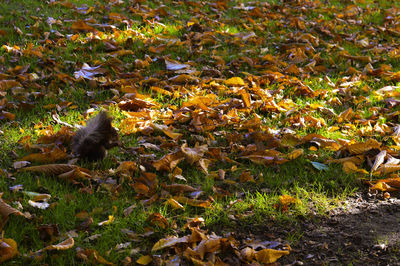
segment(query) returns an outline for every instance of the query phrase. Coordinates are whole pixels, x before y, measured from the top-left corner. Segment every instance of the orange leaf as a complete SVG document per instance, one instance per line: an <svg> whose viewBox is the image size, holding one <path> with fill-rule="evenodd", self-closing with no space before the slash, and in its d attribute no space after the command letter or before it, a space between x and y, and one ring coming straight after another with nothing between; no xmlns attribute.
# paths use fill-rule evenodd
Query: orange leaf
<svg viewBox="0 0 400 266"><path fill-rule="evenodd" d="M0 263L2 263L14 257L18 254L17 244L13 239L7 238L2 238L4 239L0 239Z"/></svg>
<svg viewBox="0 0 400 266"><path fill-rule="evenodd" d="M1 80L0 83L0 91L5 91L11 88L16 87L22 87L22 86L18 81L12 80Z"/></svg>
<svg viewBox="0 0 400 266"><path fill-rule="evenodd" d="M282 205L285 205L294 204L298 202L299 202L299 200L289 195L281 195L280 197L279 195L279 200Z"/></svg>
<svg viewBox="0 0 400 266"><path fill-rule="evenodd" d="M90 26L83 21L81 20L75 22L71 25L71 29L75 31L82 31L95 32L99 32L96 29L91 26Z"/></svg>
<svg viewBox="0 0 400 266"><path fill-rule="evenodd" d="M21 160L26 161L36 162L43 163L51 163L57 161L63 160L67 158L67 153L58 148L56 148L49 152L39 153L30 154L21 158Z"/></svg>

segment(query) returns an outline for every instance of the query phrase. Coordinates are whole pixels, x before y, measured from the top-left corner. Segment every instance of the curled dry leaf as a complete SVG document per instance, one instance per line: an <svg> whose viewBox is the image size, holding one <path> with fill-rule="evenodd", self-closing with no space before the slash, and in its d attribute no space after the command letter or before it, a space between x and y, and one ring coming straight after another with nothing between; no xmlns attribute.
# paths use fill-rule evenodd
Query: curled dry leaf
<svg viewBox="0 0 400 266"><path fill-rule="evenodd" d="M61 175L62 178L73 176L76 177L87 178L91 177L90 172L89 170L79 167L75 165L65 164L49 164L47 165L43 165L27 167L20 169L20 171L24 171L35 172L43 173L48 175L57 176ZM72 175L72 173L76 173L76 175Z"/></svg>
<svg viewBox="0 0 400 266"><path fill-rule="evenodd" d="M0 240L0 263L2 263L14 257L18 254L17 244L13 239L7 238L3 238L1 239Z"/></svg>
<svg viewBox="0 0 400 266"><path fill-rule="evenodd" d="M171 172L177 165L180 161L184 160L184 154L180 151L177 152L168 154L162 157L161 159L155 161L154 160L152 164L154 168L158 171L164 171Z"/></svg>
<svg viewBox="0 0 400 266"><path fill-rule="evenodd" d="M115 171L117 173L133 174L133 172L137 170L137 167L135 162L131 161L125 161L121 163Z"/></svg>
<svg viewBox="0 0 400 266"><path fill-rule="evenodd" d="M384 161L387 153L386 150L384 150L380 152L376 157L373 165L371 169L371 173L372 172L376 171L381 164L383 164Z"/></svg>
<svg viewBox="0 0 400 266"><path fill-rule="evenodd" d="M166 66L167 70L175 71L184 69L186 68L190 68L190 65L187 64L183 64L178 62L174 60L168 59L164 59L165 61Z"/></svg>
<svg viewBox="0 0 400 266"><path fill-rule="evenodd" d="M249 247L247 247L243 249L240 252L240 254L241 258L245 261L250 262L254 260L256 254L255 250Z"/></svg>
<svg viewBox="0 0 400 266"><path fill-rule="evenodd" d="M382 165L377 169L377 173L380 174L384 175L386 174L395 172L400 171L400 165L388 164L387 165L386 163Z"/></svg>
<svg viewBox="0 0 400 266"><path fill-rule="evenodd" d="M193 148L191 148L187 147L187 143L185 143L181 146L181 150L185 156L186 161L190 164L192 164L199 161L204 155L204 153L208 151L208 145L203 145L199 146L197 145Z"/></svg>
<svg viewBox="0 0 400 266"><path fill-rule="evenodd" d="M175 209L184 209L184 207L178 202L172 198L168 199L165 203L165 204L170 206Z"/></svg>
<svg viewBox="0 0 400 266"><path fill-rule="evenodd" d="M72 248L74 245L74 239L71 237L63 241L58 244L54 245L50 245L44 248L43 251L48 250L66 250Z"/></svg>
<svg viewBox="0 0 400 266"><path fill-rule="evenodd" d="M84 63L82 67L79 71L74 72L74 76L76 79L83 78L91 80L92 79L97 75L106 73L108 71L104 68L101 68L101 66L90 67L87 63Z"/></svg>
<svg viewBox="0 0 400 266"><path fill-rule="evenodd" d="M35 252L32 254L34 258L35 257L41 256L41 252L42 253L49 250L66 250L72 248L74 245L74 239L71 237L67 239L58 244L46 246L46 247Z"/></svg>
<svg viewBox="0 0 400 266"><path fill-rule="evenodd" d="M373 181L369 182L371 191L372 190L386 191L390 192L393 191L400 190L400 178L398 177L393 177L395 178L390 178L382 179L377 181Z"/></svg>
<svg viewBox="0 0 400 266"><path fill-rule="evenodd" d="M19 169L24 167L32 163L28 161L16 161L18 162L14 162L13 165L14 169Z"/></svg>
<svg viewBox="0 0 400 266"><path fill-rule="evenodd" d="M164 217L159 213L153 213L148 217L147 221L153 225L156 226L160 227L165 229L165 228L169 227L169 224L166 218Z"/></svg>
<svg viewBox="0 0 400 266"><path fill-rule="evenodd" d="M1 193L0 196L0 213L1 217L0 224L0 230L3 228L7 221L10 214L14 214L20 216L22 216L26 218L26 216L18 210L12 207L1 199L1 197L3 193Z"/></svg>

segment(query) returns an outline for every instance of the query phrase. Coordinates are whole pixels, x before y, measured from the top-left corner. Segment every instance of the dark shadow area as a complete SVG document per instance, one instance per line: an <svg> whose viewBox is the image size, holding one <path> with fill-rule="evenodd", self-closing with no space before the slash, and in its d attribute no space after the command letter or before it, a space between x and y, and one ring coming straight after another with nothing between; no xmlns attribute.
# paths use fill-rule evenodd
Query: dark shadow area
<svg viewBox="0 0 400 266"><path fill-rule="evenodd" d="M283 257L277 261L283 265L399 265L398 253L400 248L400 199L380 200L361 194L349 199L345 208L339 208L333 211L328 217L308 217L303 220L299 219L295 224L285 225L273 223L261 228L248 228L245 237L253 237L262 241L280 241L284 239L294 241L291 245L292 250L290 255Z"/></svg>

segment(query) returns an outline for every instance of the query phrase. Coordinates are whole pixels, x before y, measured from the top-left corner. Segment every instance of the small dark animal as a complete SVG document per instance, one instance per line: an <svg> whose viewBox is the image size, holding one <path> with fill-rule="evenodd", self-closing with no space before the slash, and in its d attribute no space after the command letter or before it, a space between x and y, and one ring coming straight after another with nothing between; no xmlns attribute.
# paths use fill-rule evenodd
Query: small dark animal
<svg viewBox="0 0 400 266"><path fill-rule="evenodd" d="M73 155L81 158L85 158L92 161L99 160L103 159L107 154L107 150L116 146L121 146L116 129L111 125L112 119L106 111L101 111L99 114L92 118L87 122L86 127L79 129L74 136L72 140L72 151Z"/></svg>

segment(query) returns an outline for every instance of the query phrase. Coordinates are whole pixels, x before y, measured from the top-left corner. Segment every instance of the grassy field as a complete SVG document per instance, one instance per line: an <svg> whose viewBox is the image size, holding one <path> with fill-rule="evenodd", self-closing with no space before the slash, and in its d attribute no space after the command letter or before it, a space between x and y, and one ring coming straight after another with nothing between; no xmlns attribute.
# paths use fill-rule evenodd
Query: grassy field
<svg viewBox="0 0 400 266"><path fill-rule="evenodd" d="M397 1L296 1L135 1L71 0L67 1L3 0L0 4L0 187L3 201L0 212L5 220L8 215L4 205L8 204L24 213L27 217L11 214L3 229L4 237L17 242L19 255L6 261L10 264L32 263L56 265L90 263L155 263L177 258L195 263L224 260L224 252L216 252L218 259L201 256L198 252L182 254L177 244L154 249L157 242L169 236L183 237L197 233L202 232L208 240L214 233L226 242L230 233L248 233L251 229L271 223L289 227L299 219L328 214L331 209L344 206L345 199L356 191L368 189L365 180L387 177L398 178L396 170L377 168L389 159L388 154L369 176L377 154L383 151L394 157L398 156L399 144L400 62L399 29L400 10ZM102 109L110 111L124 147L112 149L105 160L97 162L79 160L74 164L90 171L90 178L77 179L79 172L68 179L46 174L44 168L37 172L18 170L28 160L32 166L70 162L70 139L76 127ZM42 202L43 194L51 195L48 209L33 207L32 202ZM38 251L72 237L74 241L73 247L59 246ZM302 235L298 232L284 240L290 245ZM339 163L328 163L336 158L348 158ZM194 248L193 243L182 242L182 246ZM242 262L248 259L238 255ZM215 253L210 247L206 252Z"/></svg>

